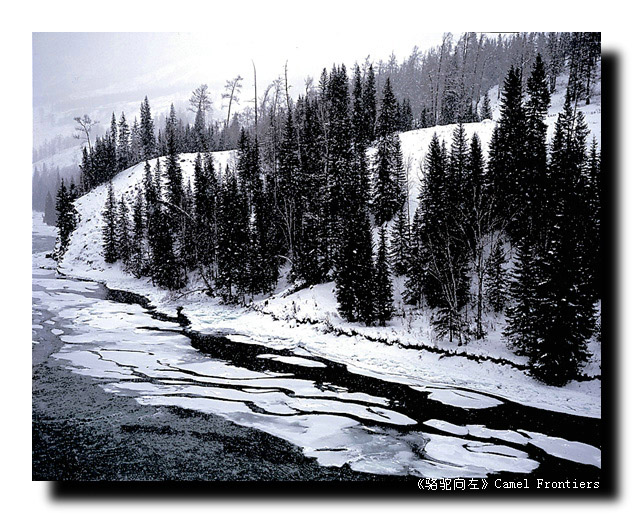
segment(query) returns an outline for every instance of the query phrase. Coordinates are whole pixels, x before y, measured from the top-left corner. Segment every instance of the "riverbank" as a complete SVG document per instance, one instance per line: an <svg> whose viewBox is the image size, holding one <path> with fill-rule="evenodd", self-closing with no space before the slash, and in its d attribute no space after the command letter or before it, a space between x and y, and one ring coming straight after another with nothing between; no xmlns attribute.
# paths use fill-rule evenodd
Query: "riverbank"
<svg viewBox="0 0 634 514"><path fill-rule="evenodd" d="M202 481L337 480L396 480L404 477L376 476L353 472L347 465L340 467L322 467L314 459L305 457L300 448L264 432L235 424L219 416L175 407L142 405L130 396L114 395L105 391L98 380L72 372L50 356L59 350L64 343L51 332L41 331L33 350L32 457L33 480L91 481L152 480ZM47 322L46 315L40 321Z"/></svg>
<svg viewBox="0 0 634 514"><path fill-rule="evenodd" d="M112 394L113 381L118 375L97 364L107 358L92 345L79 343L82 321L76 319L74 307L85 307L93 303L102 316L92 320L96 323L105 322L98 335L107 342L109 330L116 324L117 313L105 313L110 292L97 284L60 279L50 267L54 262L44 256L54 243L53 230L39 223L36 215L33 228L41 236L33 238L32 382L32 479L52 481L215 481L239 481L262 482L272 481L381 482L408 482L405 476L377 475L353 471L347 463L337 467L320 465L316 458L307 457L300 447L264 431L235 423L223 416L175 405L151 405L140 402L135 394ZM83 367L87 362L73 362L71 356L75 352L100 356L94 369ZM141 307L122 304L120 310L124 318L137 321L133 311L144 311ZM108 360L114 369L125 370L120 365ZM112 332L114 339L121 341L121 333ZM160 340L169 346L168 339L164 337ZM155 325L174 325L157 321Z"/></svg>
<svg viewBox="0 0 634 514"><path fill-rule="evenodd" d="M423 390L431 384L443 384L450 393L439 396L439 402L464 405L464 400L451 393L452 388L465 388L495 395L526 406L595 418L601 418L601 379L595 379L573 382L562 388L547 386L536 381L521 370L522 362L507 350L502 341L494 335L481 344L470 344L462 347L434 341L424 319L409 320L404 316L383 327L363 327L347 323L338 316L331 284L324 284L285 295L283 284L275 297L256 299L248 308L224 305L217 299L206 296L193 281L185 292L168 292L153 286L148 279L138 279L123 272L118 264L106 265L100 255L100 220L95 218L94 203L99 201L101 192L96 190L88 203L85 199L78 200L78 209L83 220L72 237L71 248L59 266L59 271L67 275L103 283L109 288L129 291L146 297L157 310L173 317L179 307L191 323L191 328L204 334L222 334L234 341L254 342L271 348L288 350L298 356L317 356L345 365L351 372L380 378ZM600 345L596 344L592 350L596 357L590 364L588 375L600 373ZM475 399L470 401L471 408L485 408ZM135 187L130 177L124 177L129 187Z"/></svg>

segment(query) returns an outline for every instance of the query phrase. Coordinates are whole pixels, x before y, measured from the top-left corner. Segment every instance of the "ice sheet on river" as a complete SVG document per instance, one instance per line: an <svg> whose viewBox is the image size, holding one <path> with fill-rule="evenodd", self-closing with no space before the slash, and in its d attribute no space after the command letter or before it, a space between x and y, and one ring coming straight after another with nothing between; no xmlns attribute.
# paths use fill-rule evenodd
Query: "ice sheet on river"
<svg viewBox="0 0 634 514"><path fill-rule="evenodd" d="M390 398L354 391L327 381L319 383L295 375L302 369L317 373L328 366L299 348L296 355L265 353L256 354L262 362L271 361L284 364L283 372L262 369L252 370L204 354L195 349L177 324L152 318L143 307L108 301L100 297L98 284L56 277L53 271L37 269L33 279L34 331L51 330L66 344L53 356L76 373L93 377L101 382L104 389L114 394L130 395L143 404L180 407L221 416L235 423L264 431L301 447L307 456L314 457L323 465L340 466L347 464L356 471L384 474L409 474L427 477L481 477L498 472L529 473L538 467L538 462L529 456L527 442L555 456L600 467L600 451L592 446L533 433L490 429L481 425L462 426L438 419L427 420L426 426L446 434L425 430L423 425L400 411ZM428 394L429 399L466 409L493 408L502 402L490 396L447 386L420 386L403 376L402 385ZM245 336L233 336L236 345L248 342Z"/></svg>
<svg viewBox="0 0 634 514"><path fill-rule="evenodd" d="M417 421L391 408L388 399L346 389L335 385L321 384L286 373L248 370L224 361L211 358L195 350L176 324L153 319L139 306L121 304L84 295L96 291L87 284L77 287L50 287L50 277L42 278L41 289L34 291L34 298L56 321L54 330L65 331L60 337L66 344L54 356L75 372L102 380L105 391L133 396L139 403L181 407L222 416L236 423L267 432L301 447L306 455L317 458L322 465L341 466L347 463L353 470L377 473L445 477L483 476L502 471L529 472L539 464L525 453L495 445L474 445L473 441L456 437L441 437L421 431L402 429L415 425ZM261 353L263 358L301 367L310 366L326 367L323 363L302 357Z"/></svg>

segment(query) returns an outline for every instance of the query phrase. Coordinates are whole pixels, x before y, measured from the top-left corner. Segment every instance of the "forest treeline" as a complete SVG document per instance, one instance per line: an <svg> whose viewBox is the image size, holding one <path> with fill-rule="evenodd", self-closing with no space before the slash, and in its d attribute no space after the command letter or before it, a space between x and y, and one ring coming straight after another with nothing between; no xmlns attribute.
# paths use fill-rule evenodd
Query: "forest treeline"
<svg viewBox="0 0 634 514"><path fill-rule="evenodd" d="M104 211L103 251L106 262L121 261L125 269L168 289L180 289L197 276L207 292L233 303L273 291L283 271L299 288L333 280L340 313L346 320L383 325L394 316L392 277L405 276L407 302L430 311L438 334L463 343L487 335L483 316L488 310L506 315L506 337L516 352L528 356L531 372L546 383L561 385L576 377L587 357L586 343L595 330L595 307L599 296L600 152L595 141L587 151L587 126L576 106L585 97L571 71L564 109L559 115L551 144L547 145L545 122L552 86L548 63L537 53L530 68L511 64L501 87L500 116L486 158L477 135L468 140L460 119L449 143L433 137L424 162L424 181L418 195L418 208L410 221L407 179L398 133L403 129L403 101L399 101L388 75L378 95L374 69L355 66L350 78L344 65L322 72L317 89L292 101L288 96L282 113L240 130L235 168L218 169L211 154L203 105L206 91L200 87L192 97L198 128L183 125L173 108L157 138L147 98L143 101L135 144L123 116L91 151L84 151L81 186L86 190L108 180L137 159L145 165L143 184L134 197L116 196L111 182ZM178 154L189 150L187 135L198 144L193 181L184 181ZM70 221L60 228L61 239L67 241L72 227L72 192L57 195L59 217ZM568 52L566 66L573 70L577 56Z"/></svg>
<svg viewBox="0 0 634 514"><path fill-rule="evenodd" d="M519 67L524 85L537 54L541 55L545 64L550 90L554 91L558 78L567 73L574 101L589 101L596 78L600 52L600 33L524 33L497 35L468 32L455 38L451 33L444 34L441 44L424 52L416 48L400 64L395 55L373 63L368 56L360 66L362 77L365 81L372 75L376 92L380 93L389 77L396 100L399 129L403 131L453 123L477 121L492 117L487 91L501 83L511 65ZM227 80L223 96L228 103L227 117L223 120L211 119L212 102L205 86L198 88L190 103L189 111L194 118L194 123L187 122L187 113L181 113L177 122L179 152L187 153L217 151L237 148L242 128L258 138L267 165L271 166L281 139L288 104L292 102L284 75L267 85L256 99L242 98L242 76ZM66 147L77 138L83 139L86 147L82 165L87 184L76 184L83 192L106 181L123 168L166 153L166 143L164 130L166 114L148 119L149 107L148 103L141 108L140 118L127 119L125 113L110 121L110 128L92 144L90 129L97 122L89 120L87 137L82 137L83 131L64 138L58 137L34 149L34 161ZM44 210L44 201L49 191L53 198L60 184L49 177L50 170L37 170L33 182L34 209ZM319 88L310 77L306 82L303 97L313 99L318 93ZM72 172L77 183L77 170L69 170L61 174L69 180ZM241 101L248 106L240 111L230 109ZM145 148L150 139L155 141L151 148ZM351 93L354 85L350 79Z"/></svg>

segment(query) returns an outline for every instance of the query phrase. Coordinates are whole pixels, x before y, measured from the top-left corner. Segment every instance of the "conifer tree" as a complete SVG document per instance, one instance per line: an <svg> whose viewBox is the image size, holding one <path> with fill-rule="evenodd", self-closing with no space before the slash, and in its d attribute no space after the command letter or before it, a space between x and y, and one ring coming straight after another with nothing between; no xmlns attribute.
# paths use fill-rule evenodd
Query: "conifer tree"
<svg viewBox="0 0 634 514"><path fill-rule="evenodd" d="M326 176L323 164L323 158L320 146L324 142L318 121L318 113L317 100L313 101L307 98L304 102L304 108L298 124L299 134L299 146L301 166L301 177L299 191L299 200L303 208L300 222L302 238L297 242L294 263L297 277L308 285L316 284L324 281L328 272L327 255L327 237L325 237L324 209L327 204L328 196Z"/></svg>
<svg viewBox="0 0 634 514"><path fill-rule="evenodd" d="M347 321L361 321L369 325L374 321L376 315L374 294L376 290L375 283L375 273L373 261L372 240L369 217L367 212L363 207L355 206L350 210L348 221L343 224L342 239L342 246L339 257L336 278L336 295L340 313Z"/></svg>
<svg viewBox="0 0 634 514"><path fill-rule="evenodd" d="M132 152L131 151L130 131L124 114L122 111L119 123L118 138L118 168L121 170L126 169L133 164Z"/></svg>
<svg viewBox="0 0 634 514"><path fill-rule="evenodd" d="M204 163L200 154L198 154L194 164L194 192L195 204L194 209L196 224L196 254L201 274L209 288L213 274L212 268L215 258L216 199L217 191L217 183L211 154L205 156Z"/></svg>
<svg viewBox="0 0 634 514"><path fill-rule="evenodd" d="M118 205L116 233L116 250L117 256L121 259L125 269L130 269L132 250L132 245L130 233L130 223L129 208L124 195L122 195Z"/></svg>
<svg viewBox="0 0 634 514"><path fill-rule="evenodd" d="M169 227L168 216L163 208L158 204L153 210L150 221L150 226L148 230L152 235L150 239L151 253L151 265L152 279L158 286L173 290L180 289L186 285L187 279L180 262L174 250L174 239Z"/></svg>
<svg viewBox="0 0 634 514"><path fill-rule="evenodd" d="M363 88L360 68L358 64L355 64L353 80L351 121L353 129L353 138L356 144L362 146L368 146L367 135L367 130L365 124L365 116L363 100Z"/></svg>
<svg viewBox="0 0 634 514"><path fill-rule="evenodd" d="M166 200L172 207L175 212L182 205L183 199L183 183L182 172L179 161L177 134L177 120L173 103L170 109L170 114L167 120L166 125L167 156L166 171L167 182L166 185ZM173 218L178 219L175 213ZM172 227L175 231L176 224Z"/></svg>
<svg viewBox="0 0 634 514"><path fill-rule="evenodd" d="M447 165L447 154L443 143L442 147L438 136L434 133L425 160L425 174L418 198L418 205L415 215L412 231L413 237L411 258L406 285L406 295L409 303L421 305L424 297L431 307L438 307L441 293L438 282L430 274L431 252L434 246L433 241L433 232L437 220L445 219L447 206L444 200L445 196Z"/></svg>
<svg viewBox="0 0 634 514"><path fill-rule="evenodd" d="M414 121L411 105L409 98L404 98L400 106L399 121L399 131L408 131L413 129Z"/></svg>
<svg viewBox="0 0 634 514"><path fill-rule="evenodd" d="M540 261L540 254L535 251L535 245L528 233L522 239L517 250L510 286L510 295L513 300L506 313L507 321L505 335L517 354L532 356L538 335L540 319L537 312L539 299L537 290L538 282L544 279L537 274L543 271ZM501 299L494 297L494 301ZM498 301L498 307L502 303Z"/></svg>
<svg viewBox="0 0 634 514"><path fill-rule="evenodd" d="M116 199L112 182L109 182L107 196L105 206L102 214L103 218L103 227L102 231L103 239L103 252L105 263L114 263L119 257L118 253L117 232L117 216L118 212Z"/></svg>
<svg viewBox="0 0 634 514"><path fill-rule="evenodd" d="M265 189L258 177L259 184L255 189L253 201L253 219L250 234L251 239L250 243L251 247L252 273L250 289L253 294L261 292L267 293L273 290L279 278L279 266L275 243L275 230L274 221L270 207L274 200L272 191Z"/></svg>
<svg viewBox="0 0 634 514"><path fill-rule="evenodd" d="M328 114L326 140L325 144L328 149L326 164L326 182L328 204L325 210L326 223L325 230L328 240L328 253L326 260L336 267L343 244L343 224L347 222L344 214L351 201L349 197L354 174L360 170L354 170L354 162L355 158L350 120L348 82L345 66L334 67L329 77L327 87L327 96Z"/></svg>
<svg viewBox="0 0 634 514"><path fill-rule="evenodd" d="M488 304L494 313L503 313L506 307L508 296L508 283L507 272L505 267L506 257L501 239L498 239L495 244L487 262L485 281L485 296Z"/></svg>
<svg viewBox="0 0 634 514"><path fill-rule="evenodd" d="M419 128L427 128L431 126L431 115L429 112L428 108L424 106L421 110L421 112L419 120Z"/></svg>
<svg viewBox="0 0 634 514"><path fill-rule="evenodd" d="M600 273L601 257L601 158L597 140L593 138L588 159L585 185L586 195L587 199L585 203L587 207L589 217L588 230L588 265L591 276L591 295L596 300L600 299L601 287L601 277Z"/></svg>
<svg viewBox="0 0 634 514"><path fill-rule="evenodd" d="M194 196L189 179L183 193L182 206L182 213L180 213L181 224L181 228L179 236L180 240L180 256L182 263L186 270L191 271L195 269L197 264L197 254L196 227L194 221Z"/></svg>
<svg viewBox="0 0 634 514"><path fill-rule="evenodd" d="M522 277L536 281L533 289L518 282L512 290L513 304L510 310L508 334L517 351L528 355L531 373L537 378L552 385L562 385L575 378L580 368L587 358L586 342L594 327L594 310L587 256L587 221L584 192L585 142L587 131L583 117L575 117L571 104L571 94L567 93L563 111L558 116L552 143L549 178L548 234L544 248L526 241L527 252L537 262L522 264L524 258L521 253L518 269ZM531 317L522 316L519 323L514 310L523 305L530 306ZM534 321L526 328L526 319Z"/></svg>
<svg viewBox="0 0 634 514"><path fill-rule="evenodd" d="M377 256L376 271L375 290L374 294L376 309L376 318L381 326L385 326L385 323L392 318L394 311L392 286L387 255L387 250L386 231L385 226L381 226L379 230L379 244Z"/></svg>
<svg viewBox="0 0 634 514"><path fill-rule="evenodd" d="M91 190L96 184L96 180L95 180L91 157L86 147L84 147L82 151L82 163L80 164L81 178L80 180L82 185L83 190L87 192Z"/></svg>
<svg viewBox="0 0 634 514"><path fill-rule="evenodd" d="M407 272L408 266L408 262L410 251L410 229L405 202L397 212L392 229L389 254L393 272L397 276L402 276Z"/></svg>
<svg viewBox="0 0 634 514"><path fill-rule="evenodd" d="M377 108L376 107L376 91L375 76L373 66L370 64L363 85L362 99L363 109L363 141L366 146L370 145L375 138L375 128Z"/></svg>
<svg viewBox="0 0 634 514"><path fill-rule="evenodd" d="M497 212L500 216L509 219L515 219L526 214L525 178L527 162L526 115L522 97L523 93L522 86L521 69L511 66L505 80L502 95L499 126L491 145L489 156L489 173L490 189L495 199L495 203L498 207ZM516 242L520 236L521 228L511 222L508 226L510 234Z"/></svg>
<svg viewBox="0 0 634 514"><path fill-rule="evenodd" d="M130 254L130 268L135 276L139 277L143 274L145 266L145 250L146 228L144 205L142 190L139 190L136 196L133 208L132 219L131 256Z"/></svg>
<svg viewBox="0 0 634 514"><path fill-rule="evenodd" d="M134 122L130 131L130 165L135 164L143 160L142 152L141 131L136 116Z"/></svg>
<svg viewBox="0 0 634 514"><path fill-rule="evenodd" d="M114 159L117 165L114 171L119 171L118 165L119 161L119 157L118 138L119 140L117 121L113 111L111 119L110 134L110 141L113 149Z"/></svg>
<svg viewBox="0 0 634 514"><path fill-rule="evenodd" d="M550 96L545 67L539 53L535 61L531 75L527 81L526 122L526 138L527 142L526 157L526 171L524 180L522 181L525 198L525 211L518 221L521 231L528 233L540 244L545 244L546 222L544 217L547 210L548 189L547 152L547 128L545 120L550 102Z"/></svg>
<svg viewBox="0 0 634 514"><path fill-rule="evenodd" d="M65 253L70 242L70 238L78 223L78 214L74 205L75 196L73 190L67 189L62 178L58 191L56 200L57 222L58 236L57 253L58 259Z"/></svg>
<svg viewBox="0 0 634 514"><path fill-rule="evenodd" d="M493 248L501 240L501 232L504 227L504 220L496 216L493 200L484 186L484 161L478 135L474 134L471 140L466 168L466 175L462 187L465 191L463 208L460 212L462 229L468 251L475 284L475 320L476 324L475 335L477 339L483 338L485 334L483 323L485 288L485 283L487 271L487 253L493 252Z"/></svg>
<svg viewBox="0 0 634 514"><path fill-rule="evenodd" d="M398 123L396 108L397 104L391 88L389 76L384 88L380 114L378 120L376 133L378 137L377 148L374 160L375 185L373 199L373 212L376 224L380 225L390 221L402 206L405 199L404 169L399 137L397 133Z"/></svg>
<svg viewBox="0 0 634 514"><path fill-rule="evenodd" d="M149 160L156 156L156 140L154 132L154 124L151 113L149 102L147 97L147 95L141 105L140 116L140 125L139 129L140 133L140 156L142 160Z"/></svg>
<svg viewBox="0 0 634 514"><path fill-rule="evenodd" d="M216 284L226 301L235 301L238 296L246 292L245 274L244 271L247 266L249 235L248 231L249 225L246 197L240 190L235 172L227 172L223 178L220 195L220 203L218 216L217 253L217 263L218 268Z"/></svg>
<svg viewBox="0 0 634 514"><path fill-rule="evenodd" d="M481 109L480 116L480 120L492 120L493 117L488 91L484 95L484 97Z"/></svg>

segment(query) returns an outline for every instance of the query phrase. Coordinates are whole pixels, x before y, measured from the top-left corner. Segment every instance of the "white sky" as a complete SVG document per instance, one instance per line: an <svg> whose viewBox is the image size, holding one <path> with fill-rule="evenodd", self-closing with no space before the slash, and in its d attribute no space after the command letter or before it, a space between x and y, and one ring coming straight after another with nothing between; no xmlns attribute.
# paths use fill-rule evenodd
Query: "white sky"
<svg viewBox="0 0 634 514"><path fill-rule="evenodd" d="M191 32L160 32L162 25L156 25L157 32L33 32L33 104L36 114L34 121L34 143L38 145L58 134L69 135L73 129L73 117L87 113L100 122L100 128L108 125L111 113L124 111L130 120L137 114L140 101L147 95L155 115L167 110L170 102L183 106L190 92L201 83L208 84L212 96L214 116L222 118L226 112L220 97L225 81L239 74L244 78L239 110L253 98L253 61L256 65L259 96L271 81L284 74L284 64L288 62L288 76L293 98L304 89L305 78L312 76L317 83L322 68L342 63L350 67L357 61L361 63L369 56L372 61L387 60L393 51L400 62L417 46L423 50L441 43L442 33L415 29L407 30L408 18L390 21L390 16L378 17L371 1L362 9L353 9L355 2L341 4L325 1L309 9L297 9L297 3L280 4L277 10L266 4L244 4L250 16L238 14L242 4L229 7L207 9L202 17L203 25L191 23Z"/></svg>
<svg viewBox="0 0 634 514"><path fill-rule="evenodd" d="M261 28L253 33L243 33L238 27L235 34L227 34L223 31L202 33L36 33L33 37L34 96L36 103L44 99L58 100L101 93L111 93L138 88L153 88L196 83L223 84L225 80L240 73L245 79L245 86L250 86L252 81L252 60L256 63L260 88L283 72L284 64L288 61L289 79L302 82L309 74L317 78L323 66L330 68L334 62L350 64L357 60L361 62L369 55L373 60L386 59L393 50L400 61L409 54L415 45L426 48L440 43L441 33L402 33L397 36L385 33L385 38L376 37L374 32L357 34L339 30L335 27L325 27L316 34L312 31L296 31L283 37L268 37Z"/></svg>
<svg viewBox="0 0 634 514"><path fill-rule="evenodd" d="M224 118L226 112L221 97L225 81L240 74L243 78L241 103L235 107L240 110L253 99L253 61L257 69L258 91L260 96L268 84L283 73L287 62L291 96L295 97L304 89L306 77L312 76L317 84L322 67L330 69L334 63L343 63L351 67L357 60L360 64L369 56L372 61L386 60L393 51L400 62L405 59L415 46L425 49L440 43L442 34L383 30L372 30L356 31L350 26L341 29L337 24L324 24L305 31L306 17L297 16L289 19L289 29L272 36L263 23L250 27L235 23L213 25L226 28L192 33L182 32L122 33L33 33L33 105L39 115L34 119L34 143L38 145L58 134L69 135L73 129L73 117L86 113L100 121L100 128L108 125L112 111L118 115L124 110L130 120L137 114L140 101L147 95L155 115L166 111L172 102L182 109L191 91L202 82L209 85L215 118Z"/></svg>

